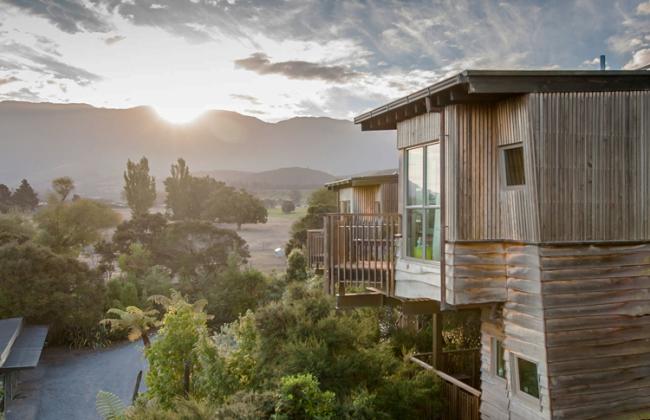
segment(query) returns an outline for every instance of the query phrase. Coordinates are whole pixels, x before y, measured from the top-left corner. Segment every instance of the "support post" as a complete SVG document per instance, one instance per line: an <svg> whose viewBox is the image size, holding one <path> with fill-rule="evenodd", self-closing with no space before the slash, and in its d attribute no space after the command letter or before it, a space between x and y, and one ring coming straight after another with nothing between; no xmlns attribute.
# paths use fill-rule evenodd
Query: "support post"
<svg viewBox="0 0 650 420"><path fill-rule="evenodd" d="M442 358L443 341L442 332L442 312L432 314L432 334L433 338L432 359L432 365L436 370L440 370L444 372L444 368Z"/></svg>

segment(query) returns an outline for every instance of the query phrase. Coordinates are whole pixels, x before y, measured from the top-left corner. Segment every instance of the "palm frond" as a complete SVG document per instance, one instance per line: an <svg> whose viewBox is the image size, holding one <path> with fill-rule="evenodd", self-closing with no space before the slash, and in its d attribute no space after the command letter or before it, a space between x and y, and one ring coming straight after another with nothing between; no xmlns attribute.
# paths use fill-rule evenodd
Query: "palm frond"
<svg viewBox="0 0 650 420"><path fill-rule="evenodd" d="M104 391L98 391L96 398L96 408L99 415L105 420L121 420L125 419L125 406L119 397L112 393Z"/></svg>

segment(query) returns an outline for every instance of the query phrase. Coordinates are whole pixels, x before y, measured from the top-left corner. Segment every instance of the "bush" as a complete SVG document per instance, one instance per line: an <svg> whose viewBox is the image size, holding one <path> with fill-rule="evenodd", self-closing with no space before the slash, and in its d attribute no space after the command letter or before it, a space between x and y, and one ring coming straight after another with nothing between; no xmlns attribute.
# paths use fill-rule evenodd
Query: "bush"
<svg viewBox="0 0 650 420"><path fill-rule="evenodd" d="M288 281L305 281L307 278L307 260L304 254L301 249L295 248L290 252L287 262L287 268L286 272Z"/></svg>
<svg viewBox="0 0 650 420"><path fill-rule="evenodd" d="M281 208L283 212L283 213L288 214L293 212L296 208L294 202L287 200L286 200L282 202Z"/></svg>
<svg viewBox="0 0 650 420"><path fill-rule="evenodd" d="M319 388L317 379L309 373L283 377L280 381L280 387L278 395L278 400L275 406L275 413L271 418L275 420L312 419L330 419L334 417L335 407L335 394L328 391L323 392Z"/></svg>
<svg viewBox="0 0 650 420"><path fill-rule="evenodd" d="M93 345L93 339L102 334L98 330L97 323L103 316L105 293L103 282L99 274L74 258L57 255L47 248L27 242L23 244L10 244L0 247L0 318L22 316L30 323L50 325L49 341L55 343L69 343L75 341L84 345Z"/></svg>

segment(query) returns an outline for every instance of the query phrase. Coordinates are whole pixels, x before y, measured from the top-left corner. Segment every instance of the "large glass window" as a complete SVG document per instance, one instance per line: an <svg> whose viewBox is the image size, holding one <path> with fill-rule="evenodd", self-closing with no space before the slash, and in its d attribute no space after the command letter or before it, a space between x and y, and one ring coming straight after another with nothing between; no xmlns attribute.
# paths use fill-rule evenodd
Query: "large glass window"
<svg viewBox="0 0 650 420"><path fill-rule="evenodd" d="M406 243L407 247L406 252L407 256L420 259L439 261L441 252L440 181L440 153L439 144L432 145L408 150L406 154L407 186L406 210L407 214Z"/></svg>
<svg viewBox="0 0 650 420"><path fill-rule="evenodd" d="M516 360L517 366L518 382L519 390L535 398L539 398L539 388L537 368L537 364L528 360L517 357Z"/></svg>

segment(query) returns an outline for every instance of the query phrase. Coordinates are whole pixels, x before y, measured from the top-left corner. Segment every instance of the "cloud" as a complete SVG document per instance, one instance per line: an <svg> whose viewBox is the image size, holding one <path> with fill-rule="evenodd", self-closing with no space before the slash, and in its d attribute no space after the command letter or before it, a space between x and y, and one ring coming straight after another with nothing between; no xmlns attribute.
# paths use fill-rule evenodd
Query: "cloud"
<svg viewBox="0 0 650 420"><path fill-rule="evenodd" d="M319 80L330 82L344 83L360 76L360 74L344 66L336 65L328 65L305 61L297 60L293 61L271 62L270 58L264 53L257 52L247 58L235 60L235 67L255 72L261 75L266 75L273 74L282 75L290 79Z"/></svg>
<svg viewBox="0 0 650 420"><path fill-rule="evenodd" d="M14 42L10 42L1 46L0 51L0 69L7 70L28 70L59 79L70 80L82 86L86 86L90 84L102 80L101 76L63 62L49 54L38 51L28 46ZM13 56L18 59L3 59L9 56Z"/></svg>
<svg viewBox="0 0 650 420"><path fill-rule="evenodd" d="M35 102L42 100L37 93L25 87L24 87L16 91L9 92L0 96L2 98L10 100L19 100Z"/></svg>
<svg viewBox="0 0 650 420"><path fill-rule="evenodd" d="M639 15L650 15L650 1L645 1L645 2L638 4L637 8L636 9L636 14Z"/></svg>
<svg viewBox="0 0 650 420"><path fill-rule="evenodd" d="M262 103L255 97L250 95L240 94L231 94L230 97L234 99L248 102L254 105L259 105Z"/></svg>
<svg viewBox="0 0 650 420"><path fill-rule="evenodd" d="M10 77L2 78L0 76L0 86L1 86L14 82L20 81L21 80L13 76L8 76Z"/></svg>
<svg viewBox="0 0 650 420"><path fill-rule="evenodd" d="M627 70L638 69L650 66L650 48L646 48L635 52L631 60L626 63L623 68Z"/></svg>
<svg viewBox="0 0 650 420"><path fill-rule="evenodd" d="M104 39L104 42L108 45L112 45L124 40L127 37L119 35L115 35Z"/></svg>
<svg viewBox="0 0 650 420"><path fill-rule="evenodd" d="M111 25L104 19L102 15L88 5L84 1L70 0L59 0L55 1L47 0L4 0L8 3L13 5L34 15L46 18L62 31L69 33L75 33L84 31L97 32L107 32L111 30Z"/></svg>
<svg viewBox="0 0 650 420"><path fill-rule="evenodd" d="M157 4L158 3L153 3L148 7L151 9L155 10L159 10L166 9L167 7L167 5Z"/></svg>

